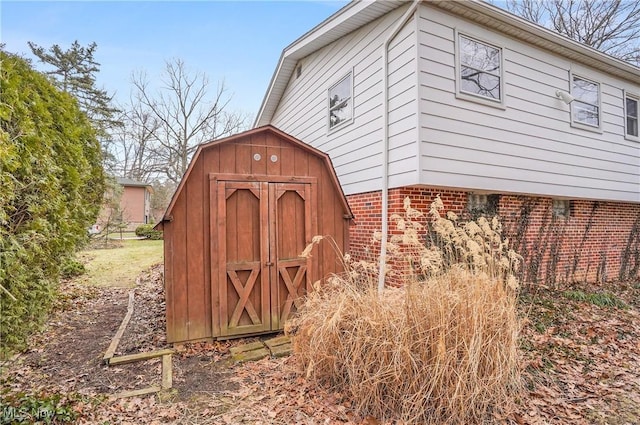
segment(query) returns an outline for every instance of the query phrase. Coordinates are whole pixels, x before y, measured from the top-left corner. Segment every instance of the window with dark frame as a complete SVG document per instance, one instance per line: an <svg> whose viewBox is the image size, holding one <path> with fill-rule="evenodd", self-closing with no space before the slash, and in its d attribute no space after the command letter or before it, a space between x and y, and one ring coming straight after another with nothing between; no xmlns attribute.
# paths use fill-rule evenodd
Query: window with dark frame
<svg viewBox="0 0 640 425"><path fill-rule="evenodd" d="M589 126L599 128L601 123L600 112L600 87L598 83L577 76L573 76L571 93L576 99L571 102L572 122Z"/></svg>
<svg viewBox="0 0 640 425"><path fill-rule="evenodd" d="M500 102L502 99L502 53L501 49L460 34L458 40L459 66L460 66L459 73L460 92L482 97L491 100Z"/></svg>
<svg viewBox="0 0 640 425"><path fill-rule="evenodd" d="M639 130L638 126L640 118L639 115L639 99L625 94L625 129L626 135L637 138L639 135Z"/></svg>
<svg viewBox="0 0 640 425"><path fill-rule="evenodd" d="M335 84L328 90L329 110L329 130L333 129L351 121L353 117L352 88L352 74L350 71L348 74Z"/></svg>

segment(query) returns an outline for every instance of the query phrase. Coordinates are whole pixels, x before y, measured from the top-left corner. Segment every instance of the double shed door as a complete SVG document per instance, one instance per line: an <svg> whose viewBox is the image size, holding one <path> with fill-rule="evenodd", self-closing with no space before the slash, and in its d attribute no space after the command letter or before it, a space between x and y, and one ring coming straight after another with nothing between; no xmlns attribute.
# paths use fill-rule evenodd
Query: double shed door
<svg viewBox="0 0 640 425"><path fill-rule="evenodd" d="M315 234L315 186L312 182L302 183L227 180L217 182L217 203L218 279L211 279L219 285L219 320L221 337L265 332L282 329L287 318L300 307L301 297L311 286L310 260L298 257Z"/></svg>

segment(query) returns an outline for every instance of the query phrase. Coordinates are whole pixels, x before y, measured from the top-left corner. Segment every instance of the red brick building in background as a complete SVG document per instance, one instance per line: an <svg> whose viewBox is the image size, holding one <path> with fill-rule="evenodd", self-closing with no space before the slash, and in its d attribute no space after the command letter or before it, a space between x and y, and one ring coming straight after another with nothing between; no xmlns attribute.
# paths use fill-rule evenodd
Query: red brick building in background
<svg viewBox="0 0 640 425"><path fill-rule="evenodd" d="M147 224L151 223L152 219L151 215L150 198L152 191L151 185L126 178L116 178L117 182L123 188L120 200L120 206L123 216L123 221L127 223L127 229L131 230L142 224Z"/></svg>

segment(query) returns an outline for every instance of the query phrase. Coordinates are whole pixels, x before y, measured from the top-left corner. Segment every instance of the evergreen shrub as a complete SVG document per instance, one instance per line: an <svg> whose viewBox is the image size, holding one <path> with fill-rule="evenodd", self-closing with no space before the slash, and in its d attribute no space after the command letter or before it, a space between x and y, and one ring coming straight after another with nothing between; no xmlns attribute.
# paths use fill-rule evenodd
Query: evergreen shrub
<svg viewBox="0 0 640 425"><path fill-rule="evenodd" d="M77 246L87 238L86 228L95 222L104 190L101 149L90 121L79 109L76 101L72 96L57 89L46 76L32 69L29 62L15 55L0 50L0 164L0 357L9 352L24 347L27 336L38 328L44 320L54 298L64 258L71 258Z"/></svg>
<svg viewBox="0 0 640 425"><path fill-rule="evenodd" d="M139 237L143 237L147 239L156 240L163 240L163 235L162 231L154 230L154 224L144 224L139 226L135 230L135 234Z"/></svg>
<svg viewBox="0 0 640 425"><path fill-rule="evenodd" d="M61 271L61 277L66 279L79 276L85 273L86 271L84 264L74 258L68 258L62 262L61 268L60 273Z"/></svg>

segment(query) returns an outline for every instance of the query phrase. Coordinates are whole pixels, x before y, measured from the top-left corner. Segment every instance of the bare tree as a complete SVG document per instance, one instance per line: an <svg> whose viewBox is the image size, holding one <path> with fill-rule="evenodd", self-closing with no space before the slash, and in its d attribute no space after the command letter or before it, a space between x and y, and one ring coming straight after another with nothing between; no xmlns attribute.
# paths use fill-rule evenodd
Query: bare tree
<svg viewBox="0 0 640 425"><path fill-rule="evenodd" d="M151 197L151 213L154 222L160 221L168 206L177 187L172 181L164 179L166 180L155 180L150 182L153 188L153 191Z"/></svg>
<svg viewBox="0 0 640 425"><path fill-rule="evenodd" d="M227 111L231 97L227 92L224 82L219 82L214 92L210 95L210 84L206 75L202 73L189 74L182 60L177 59L172 61L167 61L162 80L163 85L160 90L153 93L149 86L149 81L145 73L134 74L133 81L137 105L131 109L136 112L135 120L138 126L142 127L137 137L137 141L148 140L150 143L144 145L144 155L151 154L154 160L144 165L154 172L163 175L172 182L177 184L186 170L192 155L200 143L227 136L240 131L246 127L247 117L241 114Z"/></svg>
<svg viewBox="0 0 640 425"><path fill-rule="evenodd" d="M564 35L574 40L631 63L640 66L640 2L636 0L631 1L627 0L507 0L507 8L510 12Z"/></svg>
<svg viewBox="0 0 640 425"><path fill-rule="evenodd" d="M118 160L114 172L118 175L140 181L148 182L157 175L162 166L154 153L156 149L155 135L160 127L159 121L153 113L141 103L139 98L133 98L129 107L122 107L124 111L119 118L124 125L114 133L110 145L112 156Z"/></svg>

